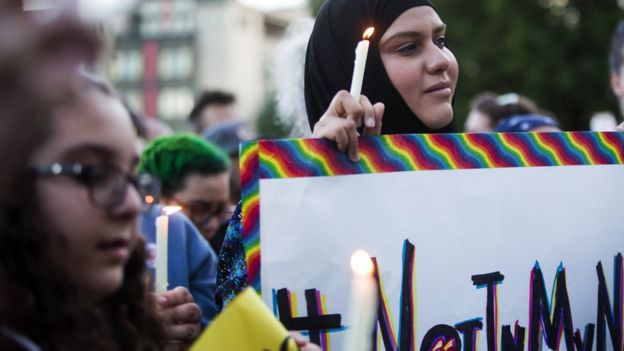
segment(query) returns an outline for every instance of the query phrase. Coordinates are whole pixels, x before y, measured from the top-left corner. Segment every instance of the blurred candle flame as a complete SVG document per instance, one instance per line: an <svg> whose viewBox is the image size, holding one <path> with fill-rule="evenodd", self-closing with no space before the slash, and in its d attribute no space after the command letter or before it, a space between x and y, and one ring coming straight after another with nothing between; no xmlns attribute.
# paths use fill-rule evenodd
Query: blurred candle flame
<svg viewBox="0 0 624 351"><path fill-rule="evenodd" d="M354 273L360 276L367 276L372 275L374 269L370 255L366 251L362 250L358 250L353 253L351 260L351 267Z"/></svg>
<svg viewBox="0 0 624 351"><path fill-rule="evenodd" d="M365 40L367 40L371 38L375 30L375 28L373 27L368 27L363 34L362 38Z"/></svg>
<svg viewBox="0 0 624 351"><path fill-rule="evenodd" d="M165 206L164 208L163 206L162 213L165 215L170 215L181 210L183 208L179 206Z"/></svg>

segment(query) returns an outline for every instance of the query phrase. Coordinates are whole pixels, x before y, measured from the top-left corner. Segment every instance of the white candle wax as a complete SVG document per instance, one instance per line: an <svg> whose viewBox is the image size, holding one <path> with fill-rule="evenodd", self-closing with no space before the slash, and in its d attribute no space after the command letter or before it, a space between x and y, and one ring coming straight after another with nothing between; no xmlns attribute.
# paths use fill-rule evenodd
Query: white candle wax
<svg viewBox="0 0 624 351"><path fill-rule="evenodd" d="M161 294L167 290L168 282L168 225L169 219L167 214L162 214L156 218L156 273L155 290L157 294Z"/></svg>
<svg viewBox="0 0 624 351"><path fill-rule="evenodd" d="M359 250L354 253L351 259L351 265L354 272L353 277L351 291L349 312L347 316L348 320L348 327L345 344L344 351L370 351L377 308L377 290L373 273L373 267L372 262L369 256L366 252Z"/></svg>
<svg viewBox="0 0 624 351"><path fill-rule="evenodd" d="M352 80L351 84L350 93L357 101L359 101L361 93L365 69L367 58L370 42L367 40L363 40L358 43L355 52L355 60Z"/></svg>

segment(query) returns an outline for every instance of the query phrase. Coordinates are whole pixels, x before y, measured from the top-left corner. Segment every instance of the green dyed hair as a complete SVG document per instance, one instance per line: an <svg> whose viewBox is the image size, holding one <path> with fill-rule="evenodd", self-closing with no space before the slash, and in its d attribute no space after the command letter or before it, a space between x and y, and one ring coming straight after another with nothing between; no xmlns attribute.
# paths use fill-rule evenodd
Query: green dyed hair
<svg viewBox="0 0 624 351"><path fill-rule="evenodd" d="M161 191L164 196L169 196L183 188L185 177L191 174L214 175L226 172L229 168L230 161L227 155L217 146L197 136L190 134L176 134L158 138L149 144L142 153L139 165L139 173L149 173L159 178L161 185Z"/></svg>

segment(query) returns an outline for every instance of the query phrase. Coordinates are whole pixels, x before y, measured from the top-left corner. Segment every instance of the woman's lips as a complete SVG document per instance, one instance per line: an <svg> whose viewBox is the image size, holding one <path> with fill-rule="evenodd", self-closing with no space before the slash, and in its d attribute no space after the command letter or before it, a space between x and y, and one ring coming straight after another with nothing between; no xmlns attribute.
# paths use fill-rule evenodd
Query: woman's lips
<svg viewBox="0 0 624 351"><path fill-rule="evenodd" d="M447 98L451 97L452 93L452 91L451 86L449 82L440 82L425 89L424 93L427 95L435 96L436 97Z"/></svg>
<svg viewBox="0 0 624 351"><path fill-rule="evenodd" d="M101 252L117 261L121 262L125 262L128 258L130 254L130 241L126 239L118 238L120 239L114 239L102 241L97 245L97 249Z"/></svg>

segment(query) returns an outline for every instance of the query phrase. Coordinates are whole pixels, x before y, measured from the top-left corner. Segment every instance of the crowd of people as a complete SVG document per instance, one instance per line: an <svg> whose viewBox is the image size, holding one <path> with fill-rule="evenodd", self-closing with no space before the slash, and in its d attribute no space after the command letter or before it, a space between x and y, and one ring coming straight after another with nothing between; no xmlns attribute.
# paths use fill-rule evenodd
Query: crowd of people
<svg viewBox="0 0 624 351"><path fill-rule="evenodd" d="M258 137L238 117L234 94L208 91L200 96L188 119L193 133L177 134L161 122L135 114L99 76L87 72L103 50L98 32L70 11L60 11L52 18L22 11L20 1L0 2L0 133L0 157L4 163L0 185L0 350L187 350L200 333L247 285L245 254L242 242L242 222L238 154L239 143ZM329 139L354 162L359 161L358 136L403 133L440 133L453 131L454 99L459 71L458 61L446 44L446 24L429 0L328 0L317 16L307 44L301 80L303 95L290 100L304 102L306 116L312 137ZM514 93L502 94L488 92L475 98L465 128L466 132L554 132L563 130L555 117L526 97ZM160 294L152 292L156 232L155 219L166 205L180 205L183 210L170 218L169 255L169 290ZM362 95L358 100L347 91L353 68L353 50L369 22L378 23L368 57ZM623 59L624 23L617 27L611 47L611 81L614 93L624 107ZM320 349L295 335L301 350Z"/></svg>

